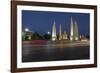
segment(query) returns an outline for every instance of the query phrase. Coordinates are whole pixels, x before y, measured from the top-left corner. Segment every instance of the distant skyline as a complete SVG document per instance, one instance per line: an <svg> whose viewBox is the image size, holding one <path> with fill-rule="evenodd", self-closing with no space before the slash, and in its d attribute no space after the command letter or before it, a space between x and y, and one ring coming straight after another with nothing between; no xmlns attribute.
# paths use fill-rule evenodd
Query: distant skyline
<svg viewBox="0 0 100 73"><path fill-rule="evenodd" d="M27 28L31 31L33 32L37 32L42 35L48 32L48 31L52 33L52 27L55 20L56 24L57 34L59 33L59 27L61 23L62 27L62 32L65 31L69 34L70 34L70 28L71 16L73 19L73 21L76 21L78 26L78 30L80 35L90 35L90 17L89 13L79 13L65 12L52 12L48 11L50 12L46 11L34 11L26 10L22 10L22 25L23 29Z"/></svg>

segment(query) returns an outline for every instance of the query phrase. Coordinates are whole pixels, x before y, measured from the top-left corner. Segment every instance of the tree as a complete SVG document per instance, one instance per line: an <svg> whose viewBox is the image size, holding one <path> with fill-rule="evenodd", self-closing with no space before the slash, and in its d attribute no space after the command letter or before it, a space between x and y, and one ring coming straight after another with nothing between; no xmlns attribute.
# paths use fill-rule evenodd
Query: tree
<svg viewBox="0 0 100 73"><path fill-rule="evenodd" d="M36 32L35 31L32 35L32 40L42 40L45 39L41 36Z"/></svg>
<svg viewBox="0 0 100 73"><path fill-rule="evenodd" d="M44 34L43 36L46 40L50 40L51 39L51 35L49 34Z"/></svg>

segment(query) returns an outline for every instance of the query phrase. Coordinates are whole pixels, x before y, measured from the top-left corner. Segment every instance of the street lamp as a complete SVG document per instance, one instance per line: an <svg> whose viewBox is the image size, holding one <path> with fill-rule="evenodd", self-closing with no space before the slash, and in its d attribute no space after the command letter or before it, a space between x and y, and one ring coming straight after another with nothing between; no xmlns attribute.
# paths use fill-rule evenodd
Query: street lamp
<svg viewBox="0 0 100 73"><path fill-rule="evenodd" d="M27 28L25 28L25 32L28 32L30 30Z"/></svg>
<svg viewBox="0 0 100 73"><path fill-rule="evenodd" d="M46 33L51 34L49 31Z"/></svg>

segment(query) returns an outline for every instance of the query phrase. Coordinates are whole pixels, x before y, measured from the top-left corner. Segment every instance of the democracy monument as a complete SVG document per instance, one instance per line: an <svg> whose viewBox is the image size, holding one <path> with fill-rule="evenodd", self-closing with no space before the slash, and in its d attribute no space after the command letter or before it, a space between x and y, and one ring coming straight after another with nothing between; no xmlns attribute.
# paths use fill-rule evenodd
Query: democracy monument
<svg viewBox="0 0 100 73"><path fill-rule="evenodd" d="M75 23L72 18L71 16L71 22L70 26L71 24L70 31L70 40L79 40L78 28L76 20ZM62 34L62 28L60 23L59 30L59 40L67 40L68 39L68 35L65 30ZM56 27L56 25L55 20L52 28L52 41L53 41L57 40Z"/></svg>

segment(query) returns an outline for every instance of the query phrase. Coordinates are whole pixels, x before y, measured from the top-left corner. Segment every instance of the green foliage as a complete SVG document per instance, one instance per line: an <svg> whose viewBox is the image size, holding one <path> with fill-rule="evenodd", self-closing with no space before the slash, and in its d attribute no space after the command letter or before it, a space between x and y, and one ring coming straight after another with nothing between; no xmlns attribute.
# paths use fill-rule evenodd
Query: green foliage
<svg viewBox="0 0 100 73"><path fill-rule="evenodd" d="M32 40L43 40L44 38L37 33L38 32L36 32L32 34Z"/></svg>
<svg viewBox="0 0 100 73"><path fill-rule="evenodd" d="M22 40L28 41L31 40L51 40L51 34L45 34L42 36L37 33L37 32L33 32L35 33L32 33L32 35L27 35L27 34L23 36L22 35ZM28 38L31 37L31 39Z"/></svg>
<svg viewBox="0 0 100 73"><path fill-rule="evenodd" d="M44 34L44 36L43 36L46 40L50 40L51 39L51 35L49 34Z"/></svg>

